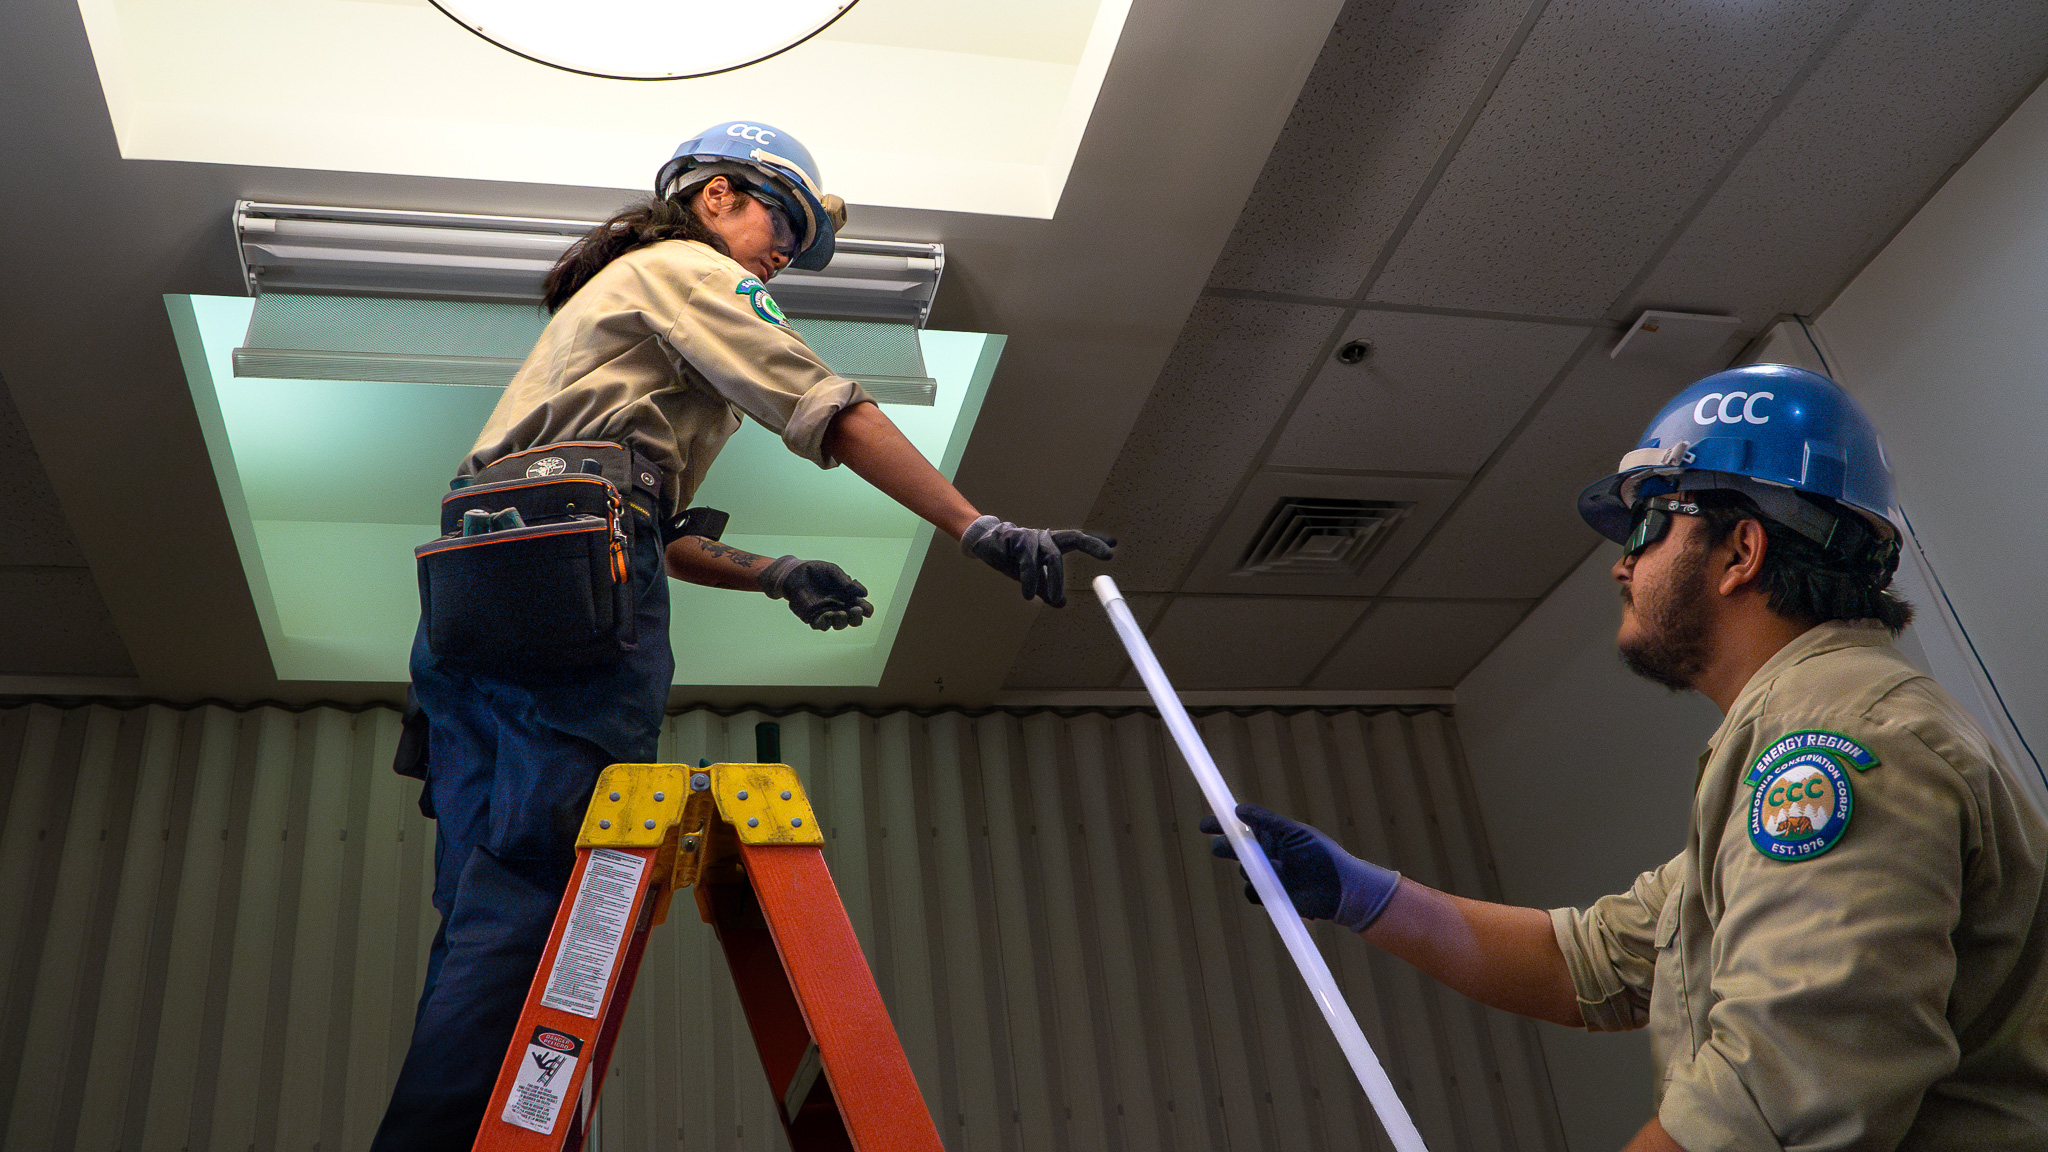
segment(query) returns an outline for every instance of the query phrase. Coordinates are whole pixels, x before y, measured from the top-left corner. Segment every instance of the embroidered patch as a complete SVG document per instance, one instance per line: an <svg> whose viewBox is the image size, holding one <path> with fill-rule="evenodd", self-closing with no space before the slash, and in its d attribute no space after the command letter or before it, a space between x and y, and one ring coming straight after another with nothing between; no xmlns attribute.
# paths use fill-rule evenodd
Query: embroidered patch
<svg viewBox="0 0 2048 1152"><path fill-rule="evenodd" d="M1803 730L1784 735L1759 754L1744 777L1743 784L1755 786L1782 760L1802 751L1816 749L1832 753L1838 760L1862 772L1880 764L1879 758L1854 739L1833 731L1823 730Z"/></svg>
<svg viewBox="0 0 2048 1152"><path fill-rule="evenodd" d="M748 296L755 312L764 320L784 327L788 326L786 316L759 278L745 277L736 284L735 294Z"/></svg>
<svg viewBox="0 0 2048 1152"><path fill-rule="evenodd" d="M1829 850L1844 834L1853 810L1853 791L1847 772L1834 753L1814 747L1780 759L1771 765L1752 793L1748 835L1758 851L1770 859L1796 861L1812 858Z"/></svg>

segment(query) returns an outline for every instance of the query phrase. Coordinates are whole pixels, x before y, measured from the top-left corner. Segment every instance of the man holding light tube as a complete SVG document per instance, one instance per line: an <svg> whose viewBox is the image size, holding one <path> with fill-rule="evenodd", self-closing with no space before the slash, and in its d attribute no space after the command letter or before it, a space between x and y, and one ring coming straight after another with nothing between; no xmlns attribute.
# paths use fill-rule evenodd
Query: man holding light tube
<svg viewBox="0 0 2048 1152"><path fill-rule="evenodd" d="M1522 1015L1597 1031L1650 1027L1658 1073L1658 1111L1628 1145L1629 1150L2048 1148L2048 824L2013 787L1985 736L1956 702L1898 655L1891 642L1912 611L1888 590L1898 555L1890 474L1874 429L1856 403L1824 376L1762 364L1706 377L1669 403L1616 472L1580 496L1581 515L1627 550L1614 567L1624 606L1617 647L1630 669L1672 689L1702 692L1725 713L1702 761L1688 841L1680 855L1586 910L1517 908L1451 896L1349 855L1319 831L1249 804L1238 807L1303 916L1335 920L1471 998Z"/></svg>

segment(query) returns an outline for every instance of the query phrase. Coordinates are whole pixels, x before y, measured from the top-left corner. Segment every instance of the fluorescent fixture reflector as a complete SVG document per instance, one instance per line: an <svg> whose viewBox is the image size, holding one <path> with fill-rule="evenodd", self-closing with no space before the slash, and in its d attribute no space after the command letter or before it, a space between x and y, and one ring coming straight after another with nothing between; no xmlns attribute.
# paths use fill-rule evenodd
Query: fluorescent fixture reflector
<svg viewBox="0 0 2048 1152"><path fill-rule="evenodd" d="M234 216L239 251L249 293L297 292L539 303L545 275L566 249L599 222L238 201ZM819 271L786 271L773 278L772 295L789 316L907 323L924 327L946 260L942 244L839 237L832 264Z"/></svg>
<svg viewBox="0 0 2048 1152"><path fill-rule="evenodd" d="M555 0L431 0L438 9L485 40L528 59L577 73L619 79L659 80L703 76L732 70L772 57L812 37L853 6L856 0L781 0L768 4L735 3L730 0Z"/></svg>

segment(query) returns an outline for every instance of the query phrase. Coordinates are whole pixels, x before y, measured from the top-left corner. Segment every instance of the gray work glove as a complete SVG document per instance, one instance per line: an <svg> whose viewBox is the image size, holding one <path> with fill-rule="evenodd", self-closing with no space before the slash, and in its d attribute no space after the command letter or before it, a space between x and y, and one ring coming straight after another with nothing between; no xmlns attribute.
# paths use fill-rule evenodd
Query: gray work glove
<svg viewBox="0 0 2048 1152"><path fill-rule="evenodd" d="M1235 814L1251 829L1298 913L1307 918L1332 920L1354 931L1363 931L1382 913L1398 886L1400 874L1351 856L1322 832L1250 803L1239 803ZM1223 859L1238 859L1213 815L1203 817L1199 830L1213 836L1212 854ZM1263 904L1249 882L1244 893L1253 904Z"/></svg>
<svg viewBox="0 0 2048 1152"><path fill-rule="evenodd" d="M791 555L786 555L770 563L759 579L760 589L772 599L786 599L793 613L815 630L834 630L858 626L874 612L873 605L866 599L867 589L835 564L817 560L805 561Z"/></svg>
<svg viewBox="0 0 2048 1152"><path fill-rule="evenodd" d="M1076 529L1048 530L1023 528L986 514L973 522L960 538L962 553L982 560L1001 573L1019 581L1024 599L1037 597L1053 607L1065 606L1063 554L1077 549L1099 560L1112 560L1115 540Z"/></svg>

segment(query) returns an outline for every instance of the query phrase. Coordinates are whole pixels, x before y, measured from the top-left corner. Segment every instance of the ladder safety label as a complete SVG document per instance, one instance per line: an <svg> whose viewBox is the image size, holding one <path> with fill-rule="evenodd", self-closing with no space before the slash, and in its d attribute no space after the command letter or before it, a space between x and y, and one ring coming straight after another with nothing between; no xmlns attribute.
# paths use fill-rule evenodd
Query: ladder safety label
<svg viewBox="0 0 2048 1152"><path fill-rule="evenodd" d="M576 1070L583 1044L581 1039L544 1026L536 1026L502 1114L502 1121L541 1134L553 1134L564 1102L577 1083Z"/></svg>
<svg viewBox="0 0 2048 1152"><path fill-rule="evenodd" d="M544 1006L598 1020L603 998L630 930L630 914L647 863L640 856L608 849L592 849L541 1002Z"/></svg>

